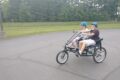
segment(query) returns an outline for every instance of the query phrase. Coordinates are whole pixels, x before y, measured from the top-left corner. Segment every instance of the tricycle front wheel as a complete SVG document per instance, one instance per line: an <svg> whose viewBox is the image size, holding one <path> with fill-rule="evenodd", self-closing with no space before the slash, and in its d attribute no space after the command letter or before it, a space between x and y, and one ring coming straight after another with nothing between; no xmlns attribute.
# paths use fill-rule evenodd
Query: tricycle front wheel
<svg viewBox="0 0 120 80"><path fill-rule="evenodd" d="M65 64L67 61L69 57L69 55L66 51L62 50L64 51L61 51L57 54L56 59L57 63L61 64Z"/></svg>

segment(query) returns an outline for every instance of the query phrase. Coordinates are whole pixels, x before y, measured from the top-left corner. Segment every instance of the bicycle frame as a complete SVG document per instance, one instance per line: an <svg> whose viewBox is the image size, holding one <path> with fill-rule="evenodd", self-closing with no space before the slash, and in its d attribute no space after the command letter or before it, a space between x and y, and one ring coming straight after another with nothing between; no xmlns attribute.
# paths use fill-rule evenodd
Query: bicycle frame
<svg viewBox="0 0 120 80"><path fill-rule="evenodd" d="M80 33L76 32L72 35L72 37L70 37L70 39L67 40L66 45L67 45L72 42L73 39L81 34L81 32L79 32ZM78 33L78 34L77 33Z"/></svg>
<svg viewBox="0 0 120 80"><path fill-rule="evenodd" d="M102 42L100 42L104 39L102 38L100 39L97 41L96 40L96 45L93 45L86 47L84 51L83 50L83 55L81 56L93 56L95 54L93 53L90 55L87 54L91 52L89 50L91 46L93 49L94 47L94 52L96 48L99 47L101 51L102 47ZM66 46L66 44L67 46L70 41L69 41L65 44L64 50L65 52L69 51L75 53L76 51L77 53L79 49L70 48ZM69 39L70 40L74 37L74 36L76 33ZM80 33L77 35L78 36ZM84 53L85 52L87 53Z"/></svg>

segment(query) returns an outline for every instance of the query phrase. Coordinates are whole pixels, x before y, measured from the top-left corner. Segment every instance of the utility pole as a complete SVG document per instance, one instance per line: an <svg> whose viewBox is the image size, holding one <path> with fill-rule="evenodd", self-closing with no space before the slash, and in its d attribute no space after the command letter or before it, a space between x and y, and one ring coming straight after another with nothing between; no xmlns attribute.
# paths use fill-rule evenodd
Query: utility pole
<svg viewBox="0 0 120 80"><path fill-rule="evenodd" d="M2 21L2 4L0 0L0 39L4 38L4 34Z"/></svg>

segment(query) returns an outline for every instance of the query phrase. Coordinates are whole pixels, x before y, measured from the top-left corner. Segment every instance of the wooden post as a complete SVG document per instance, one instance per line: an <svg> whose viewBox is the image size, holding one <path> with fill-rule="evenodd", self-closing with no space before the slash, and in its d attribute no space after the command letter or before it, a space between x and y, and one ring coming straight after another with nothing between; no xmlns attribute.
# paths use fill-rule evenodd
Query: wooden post
<svg viewBox="0 0 120 80"><path fill-rule="evenodd" d="M2 9L1 0L0 3L0 39L4 38L4 34L2 21Z"/></svg>

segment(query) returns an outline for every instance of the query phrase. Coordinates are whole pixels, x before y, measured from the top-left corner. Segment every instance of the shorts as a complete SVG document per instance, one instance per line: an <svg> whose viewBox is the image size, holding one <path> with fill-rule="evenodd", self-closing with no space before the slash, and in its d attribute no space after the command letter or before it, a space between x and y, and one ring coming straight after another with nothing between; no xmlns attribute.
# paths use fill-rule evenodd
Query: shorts
<svg viewBox="0 0 120 80"><path fill-rule="evenodd" d="M91 39L86 39L88 40L84 40L80 41L83 42L87 45L85 46L95 45L97 43L95 41Z"/></svg>

